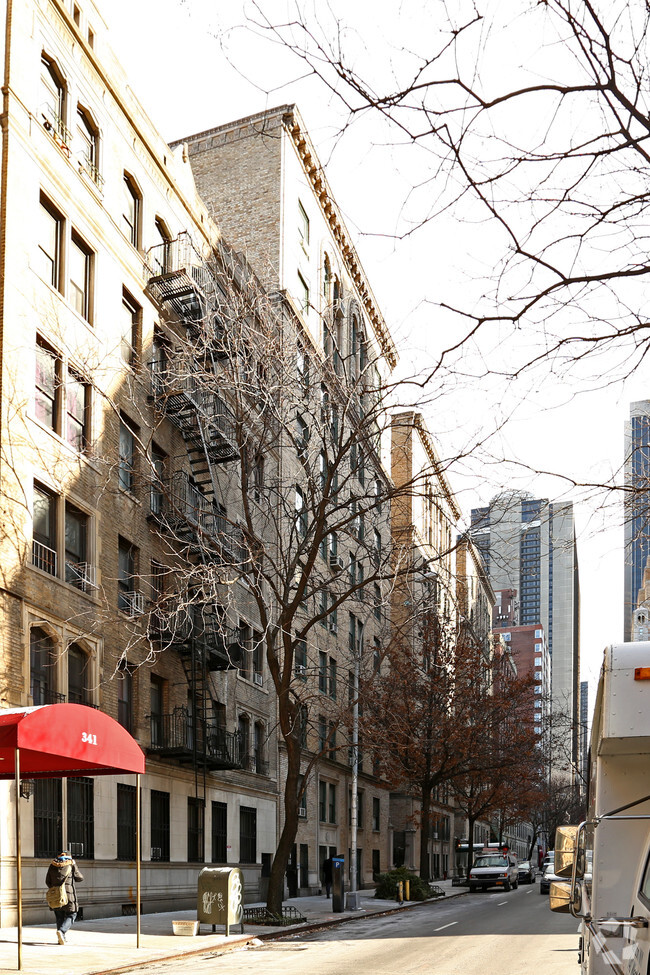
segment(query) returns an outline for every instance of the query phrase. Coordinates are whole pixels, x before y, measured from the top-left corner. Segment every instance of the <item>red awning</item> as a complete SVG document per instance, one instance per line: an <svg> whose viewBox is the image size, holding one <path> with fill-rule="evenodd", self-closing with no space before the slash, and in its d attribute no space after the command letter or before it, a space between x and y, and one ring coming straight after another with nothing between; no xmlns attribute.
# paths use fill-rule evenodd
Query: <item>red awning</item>
<svg viewBox="0 0 650 975"><path fill-rule="evenodd" d="M20 778L68 777L78 774L92 775L128 773L142 773L146 770L144 754L129 732L113 719L99 710L78 704L56 704L22 709L0 710L0 779L15 778L15 748L20 749Z"/></svg>

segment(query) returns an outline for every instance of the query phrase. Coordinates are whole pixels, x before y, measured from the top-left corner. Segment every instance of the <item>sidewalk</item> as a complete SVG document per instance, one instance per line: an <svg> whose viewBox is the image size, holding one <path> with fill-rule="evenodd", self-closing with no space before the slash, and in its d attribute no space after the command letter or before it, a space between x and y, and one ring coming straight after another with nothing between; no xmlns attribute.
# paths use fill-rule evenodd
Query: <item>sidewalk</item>
<svg viewBox="0 0 650 975"><path fill-rule="evenodd" d="M285 906L293 906L307 918L305 923L281 927L271 927L245 924L244 934L213 934L210 925L201 925L200 935L193 937L173 936L172 920L195 920L196 911L141 915L140 949L136 949L136 917L120 917L89 920L77 923L70 932L66 946L57 945L54 923L23 927L22 971L31 975L97 975L131 970L144 964L189 954L228 950L258 939L268 939L318 927L344 923L355 919L397 910L408 910L417 905L416 901L400 907L395 901L375 900L373 890L360 892L361 909L333 914L330 900L324 896L292 898L285 901ZM17 971L17 928L0 928L0 973ZM429 903L441 902L466 892L466 888L452 886L450 880L437 883L445 892L445 897ZM247 907L264 905L247 903Z"/></svg>

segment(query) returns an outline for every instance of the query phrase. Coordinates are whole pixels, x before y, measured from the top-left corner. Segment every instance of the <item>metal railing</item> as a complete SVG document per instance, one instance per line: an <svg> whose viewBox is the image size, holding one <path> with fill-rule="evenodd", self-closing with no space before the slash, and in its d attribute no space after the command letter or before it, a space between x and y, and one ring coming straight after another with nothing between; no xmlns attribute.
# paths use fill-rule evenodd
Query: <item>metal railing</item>
<svg viewBox="0 0 650 975"><path fill-rule="evenodd" d="M57 575L57 552L53 549L33 538L32 545L32 564L43 571L55 576Z"/></svg>
<svg viewBox="0 0 650 975"><path fill-rule="evenodd" d="M242 767L240 736L238 732L227 732L213 719L194 718L187 708L180 707L169 713L150 716L151 743L150 750L174 755L180 758L188 758L196 753L216 764L228 767Z"/></svg>
<svg viewBox="0 0 650 975"><path fill-rule="evenodd" d="M75 563L66 560L65 567L65 572L66 582L74 586L84 592L88 592L98 588L96 584L96 573L95 566L85 562Z"/></svg>

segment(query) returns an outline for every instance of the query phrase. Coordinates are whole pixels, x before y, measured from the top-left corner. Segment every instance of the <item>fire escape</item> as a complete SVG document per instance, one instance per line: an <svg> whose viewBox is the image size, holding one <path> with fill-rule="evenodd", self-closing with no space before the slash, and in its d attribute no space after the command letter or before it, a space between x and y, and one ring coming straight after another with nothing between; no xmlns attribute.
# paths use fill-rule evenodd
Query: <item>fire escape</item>
<svg viewBox="0 0 650 975"><path fill-rule="evenodd" d="M234 421L228 406L213 388L224 353L223 343L205 339L220 334L219 290L213 274L191 242L188 234L182 234L176 239L149 249L144 266L145 290L171 326L186 334L182 349L174 351L159 348L151 365L151 397L155 408L179 430L186 446L189 470L181 469L152 483L149 519L162 533L172 538L191 564L245 565L251 557L241 531L227 522L217 496L217 467L238 458ZM211 674L238 667L243 646L238 629L228 628L212 603L201 599L200 594L188 592L185 599L164 603L150 615L149 634L163 649L173 648L180 657L189 688L188 705L152 720L150 752L193 766L198 797L202 773L205 795L205 772L242 767L242 756L238 732L226 732L222 706L212 697Z"/></svg>

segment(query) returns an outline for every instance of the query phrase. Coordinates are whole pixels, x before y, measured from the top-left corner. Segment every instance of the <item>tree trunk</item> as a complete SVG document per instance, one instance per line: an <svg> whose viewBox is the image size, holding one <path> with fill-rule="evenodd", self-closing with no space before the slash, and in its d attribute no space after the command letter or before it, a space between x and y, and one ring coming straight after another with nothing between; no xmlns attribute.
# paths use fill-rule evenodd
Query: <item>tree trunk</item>
<svg viewBox="0 0 650 975"><path fill-rule="evenodd" d="M271 868L267 898L267 908L269 912L280 915L282 911L284 888L284 879L291 852L297 832L298 824L298 803L297 794L298 774L290 766L294 764L289 756L288 767L284 793L284 824L276 850ZM299 752L297 757L299 762Z"/></svg>
<svg viewBox="0 0 650 975"><path fill-rule="evenodd" d="M470 815L468 818L468 850L467 877L474 863L474 828L477 818Z"/></svg>

